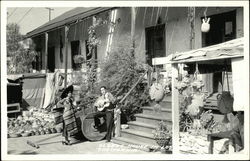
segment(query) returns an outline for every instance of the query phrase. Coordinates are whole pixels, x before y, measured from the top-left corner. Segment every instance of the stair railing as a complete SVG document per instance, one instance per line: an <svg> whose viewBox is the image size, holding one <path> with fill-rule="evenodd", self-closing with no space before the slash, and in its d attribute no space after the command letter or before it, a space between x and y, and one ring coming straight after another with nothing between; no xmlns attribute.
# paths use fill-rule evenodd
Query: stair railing
<svg viewBox="0 0 250 161"><path fill-rule="evenodd" d="M120 136L121 122L120 124L121 119L121 115L120 115L121 113L119 105L117 107L116 105L115 111L115 115L114 113L115 117L115 137L119 137ZM125 100L131 93L135 88L142 80L147 73L150 73L150 71L148 68L140 77L137 81L127 93L119 102L118 104L120 104L124 102Z"/></svg>

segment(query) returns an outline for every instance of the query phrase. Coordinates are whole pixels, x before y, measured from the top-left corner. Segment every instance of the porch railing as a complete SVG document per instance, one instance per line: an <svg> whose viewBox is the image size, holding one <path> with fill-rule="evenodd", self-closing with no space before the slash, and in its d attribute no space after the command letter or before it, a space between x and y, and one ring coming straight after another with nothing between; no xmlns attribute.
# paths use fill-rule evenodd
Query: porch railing
<svg viewBox="0 0 250 161"><path fill-rule="evenodd" d="M118 106L116 106L115 111L115 137L119 137L120 135L121 125L120 120L121 122L121 114L120 116L121 112L121 107L119 107L119 104L123 103L126 99L131 93L139 83L143 80L144 76L148 73L148 84L149 84L151 76L151 70L147 69L140 77L137 81L127 93L118 103Z"/></svg>

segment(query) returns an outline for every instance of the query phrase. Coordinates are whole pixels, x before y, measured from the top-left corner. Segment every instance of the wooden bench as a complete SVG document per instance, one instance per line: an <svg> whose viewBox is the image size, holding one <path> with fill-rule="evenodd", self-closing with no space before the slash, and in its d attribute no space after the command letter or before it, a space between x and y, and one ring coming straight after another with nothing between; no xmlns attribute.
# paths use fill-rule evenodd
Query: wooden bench
<svg viewBox="0 0 250 161"><path fill-rule="evenodd" d="M207 136L207 140L210 142L209 145L208 153L211 154L213 154L214 142L216 140L218 140L226 138L231 139L230 135L232 131L226 131L224 132L215 133L209 134Z"/></svg>

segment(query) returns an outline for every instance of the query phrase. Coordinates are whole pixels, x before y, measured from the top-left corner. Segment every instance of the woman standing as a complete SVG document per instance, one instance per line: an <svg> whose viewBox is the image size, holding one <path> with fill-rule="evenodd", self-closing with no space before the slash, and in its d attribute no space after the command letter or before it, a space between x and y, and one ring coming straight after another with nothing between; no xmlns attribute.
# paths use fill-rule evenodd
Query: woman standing
<svg viewBox="0 0 250 161"><path fill-rule="evenodd" d="M61 96L61 99L57 104L58 107L63 107L63 116L62 114L63 120L63 131L62 135L64 136L64 140L62 142L63 145L71 145L69 137L77 133L78 132L77 125L76 121L75 110L73 106L73 99L72 95L73 91L73 85L71 85L65 89Z"/></svg>

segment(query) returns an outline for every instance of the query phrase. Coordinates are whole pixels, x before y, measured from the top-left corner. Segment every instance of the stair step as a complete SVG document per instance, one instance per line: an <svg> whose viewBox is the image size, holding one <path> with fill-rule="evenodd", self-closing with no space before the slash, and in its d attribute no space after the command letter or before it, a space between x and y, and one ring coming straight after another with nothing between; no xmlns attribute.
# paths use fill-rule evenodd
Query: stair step
<svg viewBox="0 0 250 161"><path fill-rule="evenodd" d="M151 133L149 133L141 131L130 129L122 129L121 132L121 137L133 139L137 140L141 142L145 142L143 143L156 146L158 146L158 145L155 140L154 141L153 134Z"/></svg>
<svg viewBox="0 0 250 161"><path fill-rule="evenodd" d="M157 126L155 125L153 125L141 122L135 121L130 121L132 122L128 122L129 128L130 129L137 130L149 133L152 133L153 130L156 129Z"/></svg>
<svg viewBox="0 0 250 161"><path fill-rule="evenodd" d="M147 152L151 152L152 150L157 149L160 147L158 146L153 145L145 144L145 142L141 142L132 138L116 137L112 139L111 142L118 144L123 145L136 149L142 150Z"/></svg>
<svg viewBox="0 0 250 161"><path fill-rule="evenodd" d="M162 101L158 104L162 105L160 106L165 109L165 108L170 109L172 108L172 102L164 101ZM156 103L157 102L153 101L149 103L149 106L153 107L154 105L155 107Z"/></svg>
<svg viewBox="0 0 250 161"><path fill-rule="evenodd" d="M163 100L164 101L168 102L172 102L172 96L170 95L166 96L165 96Z"/></svg>
<svg viewBox="0 0 250 161"><path fill-rule="evenodd" d="M141 122L148 124L154 125L158 125L159 121L163 121L167 123L168 125L172 126L172 120L171 118L173 117L167 117L162 113L157 114L159 115L142 114L144 113L140 114L135 114L136 118L136 121Z"/></svg>
<svg viewBox="0 0 250 161"><path fill-rule="evenodd" d="M157 115L159 112L163 114L164 114L165 117L172 117L172 109L164 108L160 108L160 110L154 107L148 106L145 106L141 107L143 110L143 114Z"/></svg>

